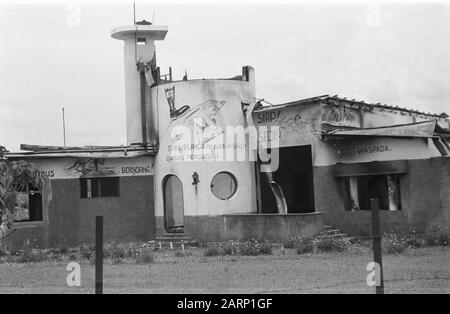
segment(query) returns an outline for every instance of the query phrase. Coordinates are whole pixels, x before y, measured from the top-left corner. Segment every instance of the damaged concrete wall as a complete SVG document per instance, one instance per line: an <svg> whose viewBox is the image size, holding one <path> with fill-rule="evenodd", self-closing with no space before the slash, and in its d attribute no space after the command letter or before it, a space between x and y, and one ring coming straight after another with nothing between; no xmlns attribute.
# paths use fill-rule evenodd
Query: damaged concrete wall
<svg viewBox="0 0 450 314"><path fill-rule="evenodd" d="M248 147L245 142L240 142L239 137L228 146L227 138L232 132L227 133L228 128L241 127L243 132L245 125L245 116L242 111L242 102L248 103L254 100L254 81L228 80L213 80L206 79L174 82L157 86L152 89L153 103L157 105L160 147L155 162L155 206L158 219L158 230L164 233L164 196L163 192L165 180L169 175L175 175L182 182L185 227L189 228L190 221L196 221L197 217L223 214L256 212L255 166L253 161L237 161L239 154L248 152ZM236 192L229 199L220 199L213 194L211 186L213 178L220 172L228 172L235 178L237 187ZM226 153L235 149L237 153L231 160L227 160ZM194 172L199 180L194 182Z"/></svg>
<svg viewBox="0 0 450 314"><path fill-rule="evenodd" d="M383 231L388 231L428 233L438 226L450 227L450 178L449 174L450 158L430 158L432 159L408 160L408 173L400 176L400 184L402 204L402 209L398 211L380 211L381 226ZM342 178L333 177L334 169L332 165L322 167L314 167L315 200L317 208L324 213L324 222L351 234L366 235L371 235L371 211L346 211L345 193L346 193Z"/></svg>
<svg viewBox="0 0 450 314"><path fill-rule="evenodd" d="M52 199L44 213L48 221L41 222L17 223L15 226L16 230L3 242L3 246L16 247L21 246L26 239L34 241L41 247L52 247L65 244L71 246L94 243L95 229L95 215L104 215L104 236L106 242L113 241L119 242L136 241L147 241L155 238L153 176L142 176L138 177L120 177L120 197L106 197L87 199L80 199L80 190L79 179L52 179Z"/></svg>
<svg viewBox="0 0 450 314"><path fill-rule="evenodd" d="M205 215L199 216L186 216L184 234L198 240L208 242L230 240L248 240L253 239L283 242L291 236L312 236L321 232L323 228L323 213L309 213L307 214L238 214L209 216ZM158 228L163 225L162 217L157 217L157 224ZM164 230L159 230L160 234Z"/></svg>

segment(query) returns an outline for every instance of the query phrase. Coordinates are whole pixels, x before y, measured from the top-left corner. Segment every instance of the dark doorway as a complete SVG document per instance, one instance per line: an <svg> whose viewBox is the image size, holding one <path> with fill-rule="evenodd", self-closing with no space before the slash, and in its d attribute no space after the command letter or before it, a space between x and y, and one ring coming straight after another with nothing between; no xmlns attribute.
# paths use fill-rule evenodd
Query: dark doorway
<svg viewBox="0 0 450 314"><path fill-rule="evenodd" d="M315 211L314 200L313 174L312 169L312 158L311 145L301 146L280 148L279 153L279 167L277 171L273 173L273 178L281 188L284 194L287 203L288 213L309 213ZM261 213L277 213L277 205L275 197L268 182L261 175Z"/></svg>
<svg viewBox="0 0 450 314"><path fill-rule="evenodd" d="M32 221L43 221L42 199L42 196L40 191L36 188L30 188L29 199L29 220Z"/></svg>
<svg viewBox="0 0 450 314"><path fill-rule="evenodd" d="M183 189L181 181L174 175L168 175L164 180L163 184L164 202L164 206L165 226L166 232L173 233L184 233L184 218Z"/></svg>

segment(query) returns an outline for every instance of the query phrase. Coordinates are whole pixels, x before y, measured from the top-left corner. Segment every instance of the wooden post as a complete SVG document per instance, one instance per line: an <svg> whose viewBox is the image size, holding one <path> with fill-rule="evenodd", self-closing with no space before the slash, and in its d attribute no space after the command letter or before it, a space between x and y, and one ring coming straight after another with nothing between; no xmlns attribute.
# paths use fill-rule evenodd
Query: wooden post
<svg viewBox="0 0 450 314"><path fill-rule="evenodd" d="M95 258L95 294L103 294L103 216L96 216L96 235Z"/></svg>
<svg viewBox="0 0 450 314"><path fill-rule="evenodd" d="M376 285L376 294L384 294L384 288L383 269L382 262L381 239L381 235L379 217L379 200L370 198L370 202L372 221L372 234L373 244L374 262L379 265L380 276L380 280L379 285Z"/></svg>

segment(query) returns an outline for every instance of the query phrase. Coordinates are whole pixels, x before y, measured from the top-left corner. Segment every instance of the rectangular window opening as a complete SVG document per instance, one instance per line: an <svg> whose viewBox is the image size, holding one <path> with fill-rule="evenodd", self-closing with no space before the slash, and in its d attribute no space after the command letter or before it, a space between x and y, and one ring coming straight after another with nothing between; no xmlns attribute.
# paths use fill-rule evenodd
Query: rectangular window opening
<svg viewBox="0 0 450 314"><path fill-rule="evenodd" d="M16 188L16 201L14 213L14 222L22 222L43 221L43 216L42 197L41 193L38 188L31 185L24 185L26 186Z"/></svg>
<svg viewBox="0 0 450 314"><path fill-rule="evenodd" d="M81 198L86 198L88 199L102 197L119 197L119 177L103 177L101 178L80 178L80 190Z"/></svg>
<svg viewBox="0 0 450 314"><path fill-rule="evenodd" d="M394 211L401 210L400 176L396 174L389 174L387 175L355 176L345 178L346 195L347 201L346 210L348 211L371 210L370 205L370 199L374 198L379 200L379 210Z"/></svg>
<svg viewBox="0 0 450 314"><path fill-rule="evenodd" d="M137 38L137 45L146 45L146 38Z"/></svg>

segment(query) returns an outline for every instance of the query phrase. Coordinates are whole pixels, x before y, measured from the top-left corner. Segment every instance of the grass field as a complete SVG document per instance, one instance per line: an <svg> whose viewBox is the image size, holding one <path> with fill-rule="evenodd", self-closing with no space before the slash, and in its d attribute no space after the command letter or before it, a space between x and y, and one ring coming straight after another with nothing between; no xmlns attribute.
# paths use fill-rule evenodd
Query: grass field
<svg viewBox="0 0 450 314"><path fill-rule="evenodd" d="M104 293L111 293L374 293L374 289L366 286L366 266L373 259L370 251L347 252L340 254L330 253L303 255L297 255L294 250L277 248L270 256L223 256L205 257L202 249L193 248L186 251L184 256L171 251L157 251L154 262L146 265L138 265L125 262L114 266L109 260L104 263ZM383 255L386 293L450 293L450 246L415 249L410 249L400 255ZM82 261L81 266L81 287L67 287L66 282L66 262L53 262L0 264L0 293L94 293L94 266L87 261Z"/></svg>

